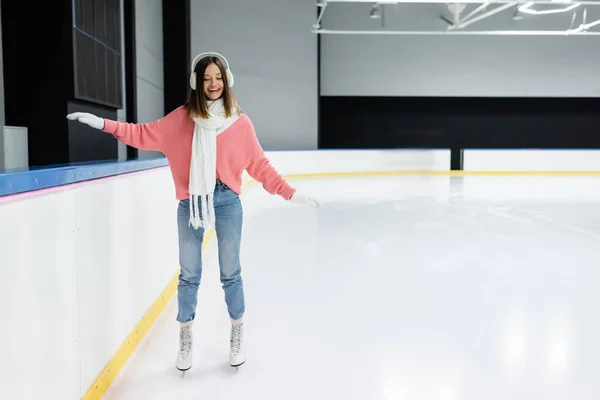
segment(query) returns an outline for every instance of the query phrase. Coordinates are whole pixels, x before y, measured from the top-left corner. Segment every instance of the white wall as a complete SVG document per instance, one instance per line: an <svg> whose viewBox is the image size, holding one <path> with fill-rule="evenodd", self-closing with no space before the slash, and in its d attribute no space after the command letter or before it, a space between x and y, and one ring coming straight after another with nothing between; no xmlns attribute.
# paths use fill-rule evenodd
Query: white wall
<svg viewBox="0 0 600 400"><path fill-rule="evenodd" d="M150 122L165 116L164 107L163 46L162 13L162 0L135 0L136 45L137 91L137 118L139 123ZM140 159L157 157L163 155L159 152L139 150L138 154Z"/></svg>
<svg viewBox="0 0 600 400"><path fill-rule="evenodd" d="M164 91L163 58L162 15L162 0L135 0L136 68L136 110L139 123L151 122L164 116ZM125 57L122 57L122 69L123 83L122 88L124 103L122 109L118 110L116 118L120 121L126 121L126 90ZM125 54L124 19L124 11L123 0L120 0L121 6L121 40L122 54ZM138 150L138 159L161 157L161 152ZM123 142L118 142L118 160L125 160L127 156L127 147Z"/></svg>
<svg viewBox="0 0 600 400"><path fill-rule="evenodd" d="M209 1L191 0L191 58L200 52L215 51L223 54L229 61L236 80L234 91L242 107L252 120L262 145L266 148L293 149L301 148L317 149L317 102L318 98L317 77L317 37L310 31L316 15L316 5L315 1L281 0L277 1L267 0L229 0Z"/></svg>
<svg viewBox="0 0 600 400"><path fill-rule="evenodd" d="M321 94L332 96L485 96L596 97L600 95L600 75L596 72L600 61L600 41L594 36L453 36L356 35L321 35ZM400 30L444 30L448 25L437 17L443 13L450 15L445 4L402 4L385 6L383 29L380 20L368 18L372 3L358 3L346 4L332 3L327 6L323 20L323 29ZM468 26L465 30L526 29L551 29L566 30L570 25L572 13L541 16L527 16L519 21L512 21L512 11L507 11ZM587 23L600 18L600 7L587 7ZM582 6L577 21L581 22ZM468 10L478 6L470 5Z"/></svg>

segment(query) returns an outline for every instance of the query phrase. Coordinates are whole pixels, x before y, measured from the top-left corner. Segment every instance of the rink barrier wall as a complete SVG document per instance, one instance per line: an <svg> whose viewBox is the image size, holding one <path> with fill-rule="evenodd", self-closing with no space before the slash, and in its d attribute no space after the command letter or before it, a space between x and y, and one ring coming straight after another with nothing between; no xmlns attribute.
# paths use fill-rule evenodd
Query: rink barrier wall
<svg viewBox="0 0 600 400"><path fill-rule="evenodd" d="M415 154L422 152L432 152L439 157L435 169L427 167L423 168L422 160L411 159L399 170L389 170L390 165L384 165L381 171L366 171L369 174L433 174L470 175L475 174L492 175L551 174L564 175L595 174L600 170L599 149L566 150L556 149L525 150L503 149L464 149L463 170L452 171L440 161L447 159L449 164L449 150L438 149L436 150L398 150ZM82 164L78 165L58 166L27 170L21 170L0 172L0 198L16 194L49 189L98 179L145 171L150 169L168 166L167 158L161 157L154 159ZM357 163L355 159L356 154L384 157L390 154L394 154L397 150L306 150L286 151L268 151L269 157L275 157L274 162L284 162L283 158L290 154L296 159L314 163L311 168L319 170L320 174L325 173L347 174L361 175L364 171L357 170L357 166L361 166L363 162ZM333 155L339 158L340 163L335 164L338 170L334 171L329 168L327 159ZM300 165L289 172L295 174L306 174Z"/></svg>
<svg viewBox="0 0 600 400"><path fill-rule="evenodd" d="M164 159L133 162L92 165L67 167L69 177L64 169L31 171L17 179L2 175L3 182L13 179L11 187L1 186L4 196L0 198L0 236L3 278L0 282L0 302L7 329L0 333L0 352L6 356L0 367L0 398L14 398L17 393L26 397L42 397L98 399L102 397L176 292L178 271L174 189L170 172ZM303 179L412 174L475 175L555 174L564 175L600 174L600 151L569 151L482 150L464 151L465 171L450 171L450 150L328 150L324 151L288 151L266 152L272 163L286 179ZM244 173L244 193L251 188L263 189ZM204 246L209 246L215 230L207 232ZM52 370L51 378L43 375Z"/></svg>
<svg viewBox="0 0 600 400"><path fill-rule="evenodd" d="M0 196L5 196L28 192L45 190L78 183L84 183L93 180L150 170L150 169L168 166L166 157L161 157L153 159L137 160L114 162L91 163L63 166L53 166L42 168L34 168L26 170L12 170L0 172Z"/></svg>

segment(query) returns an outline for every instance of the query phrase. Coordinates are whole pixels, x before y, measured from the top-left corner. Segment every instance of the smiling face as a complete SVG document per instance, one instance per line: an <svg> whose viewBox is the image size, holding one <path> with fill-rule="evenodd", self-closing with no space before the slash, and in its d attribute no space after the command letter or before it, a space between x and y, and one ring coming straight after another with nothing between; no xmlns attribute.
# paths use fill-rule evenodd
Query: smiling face
<svg viewBox="0 0 600 400"><path fill-rule="evenodd" d="M196 85L197 89L191 89L188 100L186 105L188 118L209 118L208 102L222 99L225 110L226 117L231 116L233 111L242 112L237 103L228 82L226 73L225 64L217 57L210 57L202 58L193 69L196 75Z"/></svg>
<svg viewBox="0 0 600 400"><path fill-rule="evenodd" d="M217 64L211 62L206 68L203 75L203 90L205 95L207 99L213 101L218 99L222 96L224 88L224 84L223 73Z"/></svg>

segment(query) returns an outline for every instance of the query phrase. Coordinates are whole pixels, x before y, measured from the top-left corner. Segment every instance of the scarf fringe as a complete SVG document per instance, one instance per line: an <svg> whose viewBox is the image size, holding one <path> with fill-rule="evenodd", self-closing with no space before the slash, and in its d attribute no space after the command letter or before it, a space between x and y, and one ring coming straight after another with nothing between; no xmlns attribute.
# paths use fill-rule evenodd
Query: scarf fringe
<svg viewBox="0 0 600 400"><path fill-rule="evenodd" d="M214 191L216 183L216 136L226 129L240 116L236 113L227 119L224 114L223 100L219 100L209 103L209 111L210 117L206 119L194 119L195 125L192 146L192 157L190 167L190 217L189 224L197 230L201 227L207 229L215 225L214 198ZM200 208L197 200L200 195ZM199 215L203 213L203 218Z"/></svg>
<svg viewBox="0 0 600 400"><path fill-rule="evenodd" d="M214 192L208 193L210 194L200 196L196 195L191 196L191 201L189 225L190 226L197 230L201 227L206 229L209 228L215 224L214 201ZM200 197L200 208L198 204L198 197ZM204 219L202 219L201 214L203 214Z"/></svg>

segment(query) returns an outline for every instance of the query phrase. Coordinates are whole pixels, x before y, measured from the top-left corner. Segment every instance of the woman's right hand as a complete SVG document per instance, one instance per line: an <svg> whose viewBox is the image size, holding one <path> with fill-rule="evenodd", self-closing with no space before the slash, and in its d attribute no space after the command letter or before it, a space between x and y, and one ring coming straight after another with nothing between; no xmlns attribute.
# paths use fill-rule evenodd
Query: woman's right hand
<svg viewBox="0 0 600 400"><path fill-rule="evenodd" d="M67 115L67 119L72 120L76 120L89 126L96 129L100 129L100 130L104 128L104 119L96 116L90 113L79 112L75 112Z"/></svg>

